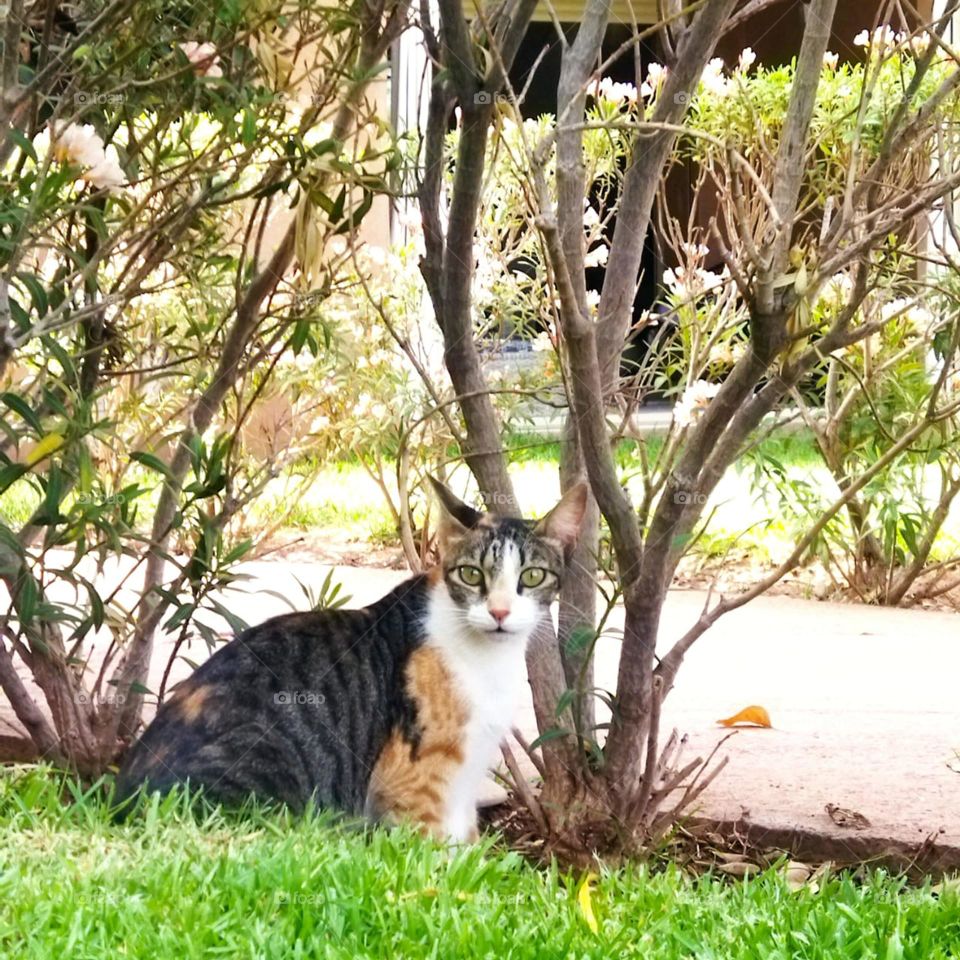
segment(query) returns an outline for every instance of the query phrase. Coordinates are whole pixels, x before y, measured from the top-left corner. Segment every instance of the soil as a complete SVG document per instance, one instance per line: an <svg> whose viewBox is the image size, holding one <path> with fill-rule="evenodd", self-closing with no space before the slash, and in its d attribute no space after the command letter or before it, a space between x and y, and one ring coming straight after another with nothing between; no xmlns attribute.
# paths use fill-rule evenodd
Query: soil
<svg viewBox="0 0 960 960"><path fill-rule="evenodd" d="M648 851L647 858L655 866L661 863L677 866L694 876L710 872L736 880L773 867L783 870L792 884L812 887L826 873L838 870L868 871L882 869L920 883L929 878L941 878L960 870L960 847L943 844L936 833L915 844L889 840L881 844L866 838L860 845L847 839L841 841L827 834L796 829L778 830L762 827L745 818L734 821L720 821L694 816L675 827L671 834ZM601 850L571 850L551 844L542 837L532 816L513 794L505 801L480 808L481 830L499 835L499 845L517 852L535 864L545 866L555 858L561 865L582 870L599 861L610 862Z"/></svg>

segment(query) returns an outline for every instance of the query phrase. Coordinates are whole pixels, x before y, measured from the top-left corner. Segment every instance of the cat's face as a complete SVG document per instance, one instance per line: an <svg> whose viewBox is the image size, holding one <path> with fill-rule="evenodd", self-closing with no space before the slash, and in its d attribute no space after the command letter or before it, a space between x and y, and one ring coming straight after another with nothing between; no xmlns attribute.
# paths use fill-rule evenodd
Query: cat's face
<svg viewBox="0 0 960 960"><path fill-rule="evenodd" d="M575 545L586 502L586 486L579 485L568 492L552 511L540 521L519 520L480 513L458 499L445 487L434 481L441 512L438 534L442 571L447 590L466 628L473 634L490 639L527 638L557 595L567 559Z"/></svg>

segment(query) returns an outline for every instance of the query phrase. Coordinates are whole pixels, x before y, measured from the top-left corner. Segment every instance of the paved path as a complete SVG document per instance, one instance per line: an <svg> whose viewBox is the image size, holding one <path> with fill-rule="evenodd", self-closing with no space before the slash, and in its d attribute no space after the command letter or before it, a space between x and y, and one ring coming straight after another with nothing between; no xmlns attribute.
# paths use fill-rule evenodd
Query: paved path
<svg viewBox="0 0 960 960"><path fill-rule="evenodd" d="M915 843L940 830L940 841L960 847L960 775L947 766L960 748L960 616L947 613L902 611L779 598L762 598L725 617L693 647L664 708L664 730L674 726L689 736L689 756L706 755L726 731L715 722L749 704L761 704L769 710L775 729L743 729L724 746L730 764L703 797L701 813L720 819L737 819L746 808L752 821L765 826L831 832L840 839L853 835L834 826L823 809L828 802L860 811L873 825L862 834ZM232 595L229 607L252 623L289 609L277 598L259 591L269 587L303 607L303 594L293 577L317 588L328 568L294 560L247 563L250 595ZM378 598L404 576L394 571L342 567L335 574L358 606ZM670 592L660 633L662 651L696 619L705 598L700 592ZM614 687L619 643L604 638L597 646L597 684L610 689ZM532 708L526 707L520 724L533 736ZM187 653L194 660L204 655L202 646ZM159 682L162 656L150 686Z"/></svg>

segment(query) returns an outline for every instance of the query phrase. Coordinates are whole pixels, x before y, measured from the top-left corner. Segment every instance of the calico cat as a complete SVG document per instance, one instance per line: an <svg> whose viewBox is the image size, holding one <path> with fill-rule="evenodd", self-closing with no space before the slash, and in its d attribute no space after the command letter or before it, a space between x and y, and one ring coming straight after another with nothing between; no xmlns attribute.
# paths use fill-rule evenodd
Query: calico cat
<svg viewBox="0 0 960 960"><path fill-rule="evenodd" d="M245 631L211 657L167 700L123 762L114 792L122 815L140 787L163 792L187 782L210 800L236 805L251 796L301 810L309 804L390 822L409 821L437 836L463 841L476 836L476 799L483 777L511 723L526 678L525 647L555 597L584 512L587 488L576 486L539 522L480 514L434 480L440 512L438 535L440 564L427 573L410 578L367 609L286 614Z"/></svg>

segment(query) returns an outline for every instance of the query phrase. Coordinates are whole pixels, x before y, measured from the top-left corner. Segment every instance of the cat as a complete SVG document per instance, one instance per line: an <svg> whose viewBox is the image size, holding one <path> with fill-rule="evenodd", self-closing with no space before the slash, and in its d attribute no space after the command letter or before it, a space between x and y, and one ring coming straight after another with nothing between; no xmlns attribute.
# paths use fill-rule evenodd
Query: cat
<svg viewBox="0 0 960 960"><path fill-rule="evenodd" d="M310 804L387 823L410 822L426 834L459 842L477 837L476 802L484 776L512 722L526 680L525 649L534 628L547 616L578 534L586 502L586 486L576 485L540 522L502 517L472 509L438 481L431 480L441 510L437 534L440 563L405 582L366 609L298 613L273 618L238 635L180 684L124 758L114 787L119 818L124 816L139 789L166 792L179 783L201 791L205 799L233 806L251 797L301 810Z"/></svg>

